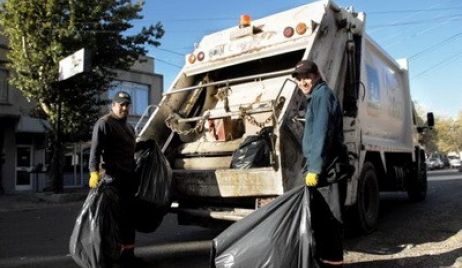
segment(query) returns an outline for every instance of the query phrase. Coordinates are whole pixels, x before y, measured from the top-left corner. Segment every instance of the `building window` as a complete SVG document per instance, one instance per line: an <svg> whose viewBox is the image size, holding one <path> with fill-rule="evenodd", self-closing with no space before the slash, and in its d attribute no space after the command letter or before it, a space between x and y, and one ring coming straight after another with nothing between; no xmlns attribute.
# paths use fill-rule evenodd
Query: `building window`
<svg viewBox="0 0 462 268"><path fill-rule="evenodd" d="M124 91L131 95L132 100L132 104L130 110L130 114L134 115L141 116L149 104L149 86L144 84L137 83L124 81L114 81L111 86L108 92L108 95L110 99L119 91Z"/></svg>
<svg viewBox="0 0 462 268"><path fill-rule="evenodd" d="M0 69L0 103L7 103L8 101L8 83L7 81L8 73L6 70Z"/></svg>

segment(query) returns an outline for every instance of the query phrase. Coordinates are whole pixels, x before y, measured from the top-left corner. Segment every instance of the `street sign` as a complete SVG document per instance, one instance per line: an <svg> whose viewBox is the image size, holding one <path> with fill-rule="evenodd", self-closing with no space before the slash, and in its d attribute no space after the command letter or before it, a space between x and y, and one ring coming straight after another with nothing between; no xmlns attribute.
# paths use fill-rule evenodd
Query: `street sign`
<svg viewBox="0 0 462 268"><path fill-rule="evenodd" d="M86 49L82 48L69 56L63 59L59 63L59 81L65 80L77 74L89 71L91 67L89 51Z"/></svg>

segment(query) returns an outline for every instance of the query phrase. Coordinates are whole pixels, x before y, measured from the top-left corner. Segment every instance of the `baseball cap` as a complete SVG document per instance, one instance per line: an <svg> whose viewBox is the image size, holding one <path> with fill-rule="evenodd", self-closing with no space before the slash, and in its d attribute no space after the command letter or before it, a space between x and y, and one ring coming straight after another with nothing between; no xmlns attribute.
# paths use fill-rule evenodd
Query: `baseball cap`
<svg viewBox="0 0 462 268"><path fill-rule="evenodd" d="M120 91L116 93L112 99L113 102L116 103L126 103L131 104L131 99L130 95L126 92L124 91Z"/></svg>
<svg viewBox="0 0 462 268"><path fill-rule="evenodd" d="M319 74L319 71L317 66L313 61L309 60L302 60L296 64L294 72L292 73L292 77L296 77L299 75L304 74L308 74L310 73L315 74Z"/></svg>

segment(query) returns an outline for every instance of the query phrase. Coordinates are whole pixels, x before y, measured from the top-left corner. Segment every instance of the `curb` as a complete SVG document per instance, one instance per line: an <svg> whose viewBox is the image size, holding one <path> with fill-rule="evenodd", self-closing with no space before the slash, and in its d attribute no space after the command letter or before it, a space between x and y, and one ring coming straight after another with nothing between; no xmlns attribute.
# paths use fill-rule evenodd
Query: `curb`
<svg viewBox="0 0 462 268"><path fill-rule="evenodd" d="M82 192L66 193L61 193L57 194L53 193L34 193L11 195L4 195L0 196L0 212L20 211L46 208L51 206L58 206L73 203L79 202L83 202L88 194L88 191L80 191Z"/></svg>
<svg viewBox="0 0 462 268"><path fill-rule="evenodd" d="M53 193L38 193L34 195L41 201L43 201L53 203L63 203L80 201L85 199L88 193L61 193L57 194Z"/></svg>

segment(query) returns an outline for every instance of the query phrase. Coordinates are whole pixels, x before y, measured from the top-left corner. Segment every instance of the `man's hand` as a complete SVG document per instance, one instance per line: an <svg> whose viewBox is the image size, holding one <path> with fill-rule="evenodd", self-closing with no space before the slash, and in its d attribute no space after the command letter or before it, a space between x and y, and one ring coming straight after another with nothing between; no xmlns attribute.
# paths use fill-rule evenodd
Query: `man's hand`
<svg viewBox="0 0 462 268"><path fill-rule="evenodd" d="M308 172L305 178L305 182L308 187L316 187L318 183L318 174L312 172Z"/></svg>
<svg viewBox="0 0 462 268"><path fill-rule="evenodd" d="M100 178L99 173L96 171L92 172L90 172L89 187L92 188L96 188L99 182Z"/></svg>

